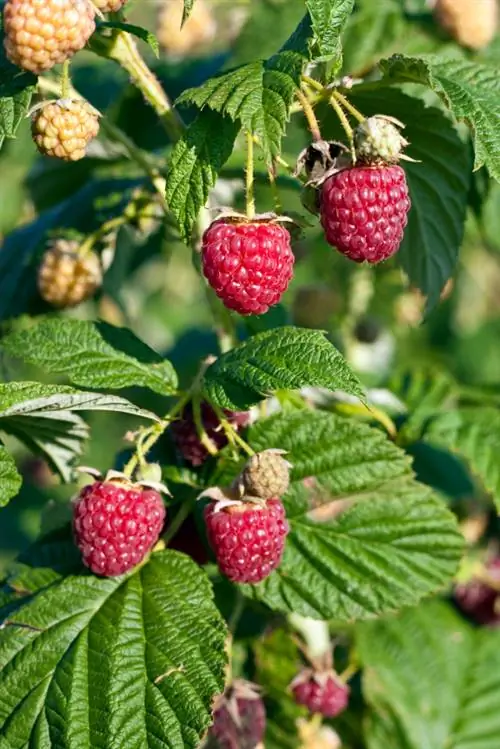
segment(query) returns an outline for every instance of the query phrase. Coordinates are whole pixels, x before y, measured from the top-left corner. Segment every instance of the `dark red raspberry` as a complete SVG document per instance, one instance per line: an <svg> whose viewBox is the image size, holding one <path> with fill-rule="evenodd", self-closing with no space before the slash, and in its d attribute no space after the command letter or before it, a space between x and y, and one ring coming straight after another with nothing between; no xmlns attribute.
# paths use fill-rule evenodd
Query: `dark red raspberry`
<svg viewBox="0 0 500 749"><path fill-rule="evenodd" d="M262 504L243 502L230 505L219 509L216 503L209 504L205 509L205 517L208 539L216 558L220 570L231 582L250 583L258 583L270 575L280 564L289 527L285 515L284 507L279 499L271 499Z"/></svg>
<svg viewBox="0 0 500 749"><path fill-rule="evenodd" d="M185 460L195 467L202 465L210 455L200 440L196 428L193 416L192 404L188 404L184 409L179 419L173 422L170 428L175 443L179 451ZM201 406L201 420L207 435L219 450L228 444L227 438L220 424L218 416L208 403L204 402ZM247 412L233 412L225 410L224 413L227 419L236 431L248 424L249 416Z"/></svg>
<svg viewBox="0 0 500 749"><path fill-rule="evenodd" d="M82 554L84 563L93 573L105 576L114 576L122 574L139 564L157 541L164 523L166 512L161 496L158 492L137 486L114 482L97 482L83 489L74 507L73 525L76 543Z"/></svg>
<svg viewBox="0 0 500 749"><path fill-rule="evenodd" d="M353 261L376 264L392 256L399 249L407 222L407 215L411 206L404 169L397 165L387 166L349 167L328 178L323 185L321 193L321 221L326 237L327 242Z"/></svg>
<svg viewBox="0 0 500 749"><path fill-rule="evenodd" d="M286 290L293 275L294 256L290 244L290 233L279 224L262 222L246 223L231 223L224 220L217 220L207 229L203 237L202 256L204 273L210 285L221 299L226 307L243 315L262 314L279 301Z"/></svg>
<svg viewBox="0 0 500 749"><path fill-rule="evenodd" d="M487 626L500 626L500 558L496 557L487 563L485 569L495 587L482 580L474 579L464 584L457 585L455 592L455 599L460 609L476 623Z"/></svg>
<svg viewBox="0 0 500 749"><path fill-rule="evenodd" d="M321 672L316 672L311 669L305 669L292 683L292 692L297 703L306 706L311 713L318 713L327 718L335 717L344 711L348 705L350 690L348 686L342 682L336 673L332 670Z"/></svg>
<svg viewBox="0 0 500 749"><path fill-rule="evenodd" d="M266 724L266 716L264 704L255 685L242 680L236 680L217 701L213 716L214 721L207 738L207 749L256 749L264 737Z"/></svg>

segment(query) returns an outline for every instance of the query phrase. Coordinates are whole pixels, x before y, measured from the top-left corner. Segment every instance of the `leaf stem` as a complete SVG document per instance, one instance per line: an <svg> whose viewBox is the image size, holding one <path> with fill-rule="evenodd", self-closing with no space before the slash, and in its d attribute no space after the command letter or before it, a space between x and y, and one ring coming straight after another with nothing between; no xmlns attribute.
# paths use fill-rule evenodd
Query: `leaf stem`
<svg viewBox="0 0 500 749"><path fill-rule="evenodd" d="M298 89L297 88L296 95L308 124L312 137L314 141L320 141L322 138L318 121L315 114L312 106L309 100L302 90Z"/></svg>
<svg viewBox="0 0 500 749"><path fill-rule="evenodd" d="M319 82L307 75L302 75L302 81L312 88L320 93L325 94L325 86Z"/></svg>
<svg viewBox="0 0 500 749"><path fill-rule="evenodd" d="M193 508L193 501L187 501L182 503L171 523L162 537L163 541L166 547L177 533L186 519L190 514Z"/></svg>
<svg viewBox="0 0 500 749"><path fill-rule="evenodd" d="M354 145L354 132L343 110L337 101L334 96L332 96L330 102L339 119L341 125L345 132L350 144L351 150L351 155L355 164L356 159L356 155Z"/></svg>
<svg viewBox="0 0 500 749"><path fill-rule="evenodd" d="M350 101L346 97L336 90L332 93L332 99L334 99L340 104L353 116L360 122L364 122L366 118L357 108L352 105Z"/></svg>
<svg viewBox="0 0 500 749"><path fill-rule="evenodd" d="M245 599L243 595L239 589L236 589L236 599L234 608L228 621L228 628L233 637L243 614L245 606Z"/></svg>
<svg viewBox="0 0 500 749"><path fill-rule="evenodd" d="M246 212L249 219L253 219L255 215L254 175L254 142L252 133L248 131L246 135L247 145L246 179Z"/></svg>

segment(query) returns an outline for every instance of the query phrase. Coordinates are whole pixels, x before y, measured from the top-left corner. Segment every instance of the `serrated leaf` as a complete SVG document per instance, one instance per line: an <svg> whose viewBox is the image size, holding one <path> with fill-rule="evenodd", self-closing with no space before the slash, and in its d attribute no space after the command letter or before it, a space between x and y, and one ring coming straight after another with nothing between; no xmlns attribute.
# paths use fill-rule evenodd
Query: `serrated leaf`
<svg viewBox="0 0 500 749"><path fill-rule="evenodd" d="M157 57L159 57L160 51L160 46L157 38L154 34L143 27L123 22L115 21L100 21L98 25L98 29L105 28L117 29L129 33L147 43Z"/></svg>
<svg viewBox="0 0 500 749"><path fill-rule="evenodd" d="M13 458L9 453L4 446L0 444L0 507L5 506L18 492L22 484L22 480L17 470L15 462Z"/></svg>
<svg viewBox="0 0 500 749"><path fill-rule="evenodd" d="M385 620L364 623L357 626L357 652L364 667L363 690L370 709L365 726L365 736L367 749L384 749L396 747L403 749L496 749L500 732L500 716L497 707L500 696L500 631L473 628L465 622L445 603L434 601Z"/></svg>
<svg viewBox="0 0 500 749"><path fill-rule="evenodd" d="M71 382L81 387L119 389L135 386L147 388L162 395L171 395L176 391L178 383L174 368L169 361L164 359L127 329L115 327L103 322L94 323L86 321L55 318L47 318L33 327L11 334L3 339L2 345L8 353L51 373L66 375Z"/></svg>
<svg viewBox="0 0 500 749"><path fill-rule="evenodd" d="M195 0L183 0L183 11L182 26L186 22L190 15L194 6Z"/></svg>
<svg viewBox="0 0 500 749"><path fill-rule="evenodd" d="M454 517L430 491L412 478L408 457L379 431L360 423L322 412L299 411L275 416L260 422L250 430L249 443L257 450L278 446L287 451L287 459L293 464L291 493L284 499L290 529L282 564L268 579L256 586L243 586L245 594L259 599L275 610L292 611L315 618L347 621L356 618L364 618L412 604L446 584L456 570L460 557L463 543Z"/></svg>
<svg viewBox="0 0 500 749"><path fill-rule="evenodd" d="M3 14L0 12L0 149L6 138L13 138L21 122L28 112L37 81L37 77L31 73L21 70L10 63L6 57L4 49Z"/></svg>
<svg viewBox="0 0 500 749"><path fill-rule="evenodd" d="M226 631L223 621L214 604L211 587L204 573L186 556L170 551L155 553L148 563L133 574L116 578L100 578L82 573L54 579L9 615L8 622L0 632L0 661L3 666L0 681L0 737L10 749L21 749L28 743L35 749L57 746L73 749L118 746L130 749L158 746L181 749L198 747L202 735L210 723L213 697L223 689L226 658L224 650Z"/></svg>
<svg viewBox="0 0 500 749"><path fill-rule="evenodd" d="M460 138L453 124L440 109L426 106L422 100L385 86L380 89L362 91L358 86L349 95L350 101L367 116L383 113L406 123L405 136L411 143L406 152L420 163L401 162L406 171L412 204L402 245L396 259L408 275L412 284L420 289L427 298L428 309L435 305L445 284L454 272L463 236L472 167L470 149ZM323 126L326 137L338 140L343 136L337 117L328 113Z"/></svg>
<svg viewBox="0 0 500 749"><path fill-rule="evenodd" d="M467 122L471 127L474 135L475 149L475 170L485 165L496 180L500 181L500 135L498 127L500 116L500 85L496 69L462 59L443 59L434 56L410 57L396 55L380 62L380 66L386 80L393 82L407 82L420 83L429 87L437 93L458 120Z"/></svg>
<svg viewBox="0 0 500 749"><path fill-rule="evenodd" d="M341 35L351 13L354 7L354 0L306 0L306 4L311 20L311 24L314 34L314 43L320 55L314 56L317 61L340 58L341 52Z"/></svg>
<svg viewBox="0 0 500 749"><path fill-rule="evenodd" d="M315 386L344 391L362 398L363 390L361 384L338 351L321 332L291 327L283 327L255 335L233 350L223 355L207 369L203 381L203 388L209 400L223 408L245 409L278 389L298 389L305 386Z"/></svg>
<svg viewBox="0 0 500 749"><path fill-rule="evenodd" d="M266 60L259 60L211 78L200 87L186 90L179 99L177 103L194 104L200 109L206 107L219 112L237 122L245 129L258 136L260 144L269 159L280 152L281 142L296 89L300 86L300 80L305 61L303 56L293 51L283 51Z"/></svg>
<svg viewBox="0 0 500 749"><path fill-rule="evenodd" d="M200 210L206 203L210 190L214 185L220 170L231 154L239 128L237 124L215 112L208 110L199 114L197 118L188 128L183 138L178 141L173 150L168 167L166 190L166 195L170 210L177 220L182 238L188 241Z"/></svg>
<svg viewBox="0 0 500 749"><path fill-rule="evenodd" d="M469 408L463 407L437 416L431 420L424 436L425 441L456 453L466 461L472 471L480 480L488 492L490 492L498 510L500 513L500 465L498 459L500 447L500 413L498 409L485 407Z"/></svg>

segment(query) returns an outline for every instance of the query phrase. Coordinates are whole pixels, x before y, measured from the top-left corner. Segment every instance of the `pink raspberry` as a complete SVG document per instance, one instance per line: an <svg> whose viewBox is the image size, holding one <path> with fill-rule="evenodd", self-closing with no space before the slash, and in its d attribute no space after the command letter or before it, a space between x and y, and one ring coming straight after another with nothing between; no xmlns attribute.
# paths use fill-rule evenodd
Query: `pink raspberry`
<svg viewBox="0 0 500 749"><path fill-rule="evenodd" d="M477 579L472 580L464 584L457 585L455 592L455 600L462 611L478 624L486 626L500 626L500 556L489 561L486 565L486 572L496 585L495 587Z"/></svg>
<svg viewBox="0 0 500 749"><path fill-rule="evenodd" d="M289 232L279 224L262 222L246 223L232 223L222 219L214 222L206 231L203 237L202 256L204 273L210 285L221 299L226 307L244 315L259 315L265 313L273 305L277 304L286 290L293 275L294 256L291 249Z"/></svg>
<svg viewBox="0 0 500 749"><path fill-rule="evenodd" d="M184 409L179 419L173 422L170 428L175 443L179 451L185 460L193 466L197 467L203 464L209 456L209 453L199 438L193 416L192 404L188 404ZM215 412L208 403L204 402L201 406L201 421L209 438L219 450L226 446L228 441ZM225 409L224 414L233 427L237 431L248 424L249 416L247 412L232 412Z"/></svg>
<svg viewBox="0 0 500 749"><path fill-rule="evenodd" d="M264 737L266 724L266 716L264 704L255 685L242 680L235 680L222 696L217 701L213 716L214 722L209 732L208 747L215 746L219 749L256 749Z"/></svg>
<svg viewBox="0 0 500 749"><path fill-rule="evenodd" d="M347 168L328 178L323 185L321 193L321 221L326 237L327 242L353 261L376 264L392 256L399 249L407 222L407 215L411 205L404 169L397 165L379 165Z"/></svg>
<svg viewBox="0 0 500 749"><path fill-rule="evenodd" d="M305 669L292 683L291 687L295 700L298 704L303 705L312 713L318 713L327 718L335 717L344 711L348 705L350 690L348 686L342 682L333 670L324 671L315 671L311 669Z"/></svg>
<svg viewBox="0 0 500 749"><path fill-rule="evenodd" d="M161 496L158 492L137 486L114 482L97 482L83 488L74 507L73 522L75 541L82 554L84 563L88 567L96 574L109 577L123 574L140 563L157 541L163 526L166 515L165 509Z"/></svg>
<svg viewBox="0 0 500 749"><path fill-rule="evenodd" d="M208 539L216 558L220 570L231 582L250 583L257 583L268 577L280 564L289 527L281 501L276 498L261 504L242 502L218 509L217 503L208 504L205 510L205 517Z"/></svg>

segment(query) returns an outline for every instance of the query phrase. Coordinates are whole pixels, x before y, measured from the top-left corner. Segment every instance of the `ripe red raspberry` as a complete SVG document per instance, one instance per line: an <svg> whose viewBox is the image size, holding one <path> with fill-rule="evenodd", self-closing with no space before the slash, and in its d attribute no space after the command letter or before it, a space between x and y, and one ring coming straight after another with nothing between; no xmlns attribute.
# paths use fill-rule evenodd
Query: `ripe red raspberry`
<svg viewBox="0 0 500 749"><path fill-rule="evenodd" d="M321 222L325 232L327 242L353 261L376 264L392 256L399 249L407 222L407 214L411 206L404 169L397 165L389 166L354 167L345 169L326 179L321 192Z"/></svg>
<svg viewBox="0 0 500 749"><path fill-rule="evenodd" d="M209 283L226 307L244 315L259 315L268 311L269 307L276 304L286 290L293 275L294 256L290 244L290 233L279 224L266 222L232 223L222 219L214 222L206 231L203 237L202 253L203 271Z"/></svg>
<svg viewBox="0 0 500 749"><path fill-rule="evenodd" d="M125 4L126 0L92 0L93 4L103 13L118 12Z"/></svg>
<svg viewBox="0 0 500 749"><path fill-rule="evenodd" d="M194 420L192 405L188 404L184 409L179 419L173 422L170 428L175 443L180 453L187 462L196 467L202 465L209 456L209 452L201 442L199 438ZM201 420L204 428L209 438L219 450L226 446L228 442L227 438L220 424L218 416L208 403L204 402L201 406ZM236 431L248 424L249 416L247 412L233 412L225 410L224 413L227 419Z"/></svg>
<svg viewBox="0 0 500 749"><path fill-rule="evenodd" d="M348 705L350 690L348 686L340 680L338 676L333 670L323 671L315 671L311 669L305 669L291 684L292 691L296 702L306 707L312 713L318 713L327 718L335 717L344 711Z"/></svg>
<svg viewBox="0 0 500 749"><path fill-rule="evenodd" d="M161 496L158 492L135 485L115 482L104 482L100 481L86 487L82 490L74 507L73 524L76 544L82 553L84 564L96 574L104 576L115 576L123 574L140 563L157 541L163 526L166 514Z"/></svg>
<svg viewBox="0 0 500 749"><path fill-rule="evenodd" d="M228 688L225 693L216 700L213 716L214 721L208 735L206 744L207 748L228 749L256 749L264 737L266 725L266 716L264 704L260 696L258 687L250 682L242 680L235 680Z"/></svg>
<svg viewBox="0 0 500 749"><path fill-rule="evenodd" d="M92 252L80 257L78 253L80 248L80 242L74 240L56 239L47 248L38 271L38 289L43 300L56 307L61 308L73 307L90 298L102 283L102 270L100 258L96 253Z"/></svg>
<svg viewBox="0 0 500 749"><path fill-rule="evenodd" d="M208 539L216 558L220 570L231 582L250 583L258 583L270 575L280 564L289 527L285 515L284 507L279 499L271 499L261 505L248 502L233 503L228 506L218 507L217 503L208 504L205 510L205 517Z"/></svg>
<svg viewBox="0 0 500 749"><path fill-rule="evenodd" d="M455 592L455 599L460 609L476 623L487 626L500 626L500 556L489 561L485 567L486 574L490 577L494 586L485 581L474 579L467 583L457 585Z"/></svg>
<svg viewBox="0 0 500 749"><path fill-rule="evenodd" d="M99 134L99 116L97 112L88 102L81 100L62 99L46 104L35 112L32 119L32 136L40 153L47 156L61 159L65 161L75 161L84 159L87 145Z"/></svg>
<svg viewBox="0 0 500 749"><path fill-rule="evenodd" d="M38 75L65 61L84 48L95 29L95 9L90 0L7 0L4 7L5 52L8 58L14 64Z"/></svg>

